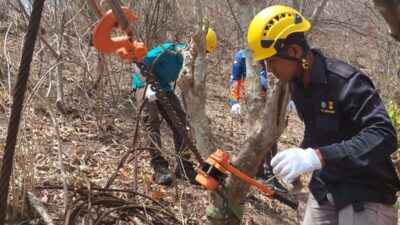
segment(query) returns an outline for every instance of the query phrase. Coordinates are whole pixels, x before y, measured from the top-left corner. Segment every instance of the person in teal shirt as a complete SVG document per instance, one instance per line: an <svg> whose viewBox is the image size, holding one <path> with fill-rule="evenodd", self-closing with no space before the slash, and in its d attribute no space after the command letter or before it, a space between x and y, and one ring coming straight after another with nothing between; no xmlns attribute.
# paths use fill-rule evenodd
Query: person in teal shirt
<svg viewBox="0 0 400 225"><path fill-rule="evenodd" d="M149 136L148 141L149 151L151 158L150 164L154 170L153 180L159 184L169 186L173 180L172 174L168 171L169 163L161 154L162 150L160 127L160 115L167 123L173 134L174 144L176 155L178 155L177 166L175 170L175 174L176 178L184 178L188 179L190 183L196 184L195 178L196 173L192 163L189 161L190 157L188 147L184 139L173 122L169 117L163 106L158 100L154 92L149 88L145 88L145 79L142 75L140 69L134 64L134 70L132 87L136 94L136 99L139 104L144 101L143 96L147 98L143 111L143 118L144 126ZM183 56L177 53L177 49L185 48L186 44L180 44L164 43L149 51L143 62L152 72L156 76L156 81L160 87L160 91L164 93L167 97L173 108L181 119L186 127L187 117L179 99L173 91L171 84L178 79L179 73L183 64ZM206 38L206 48L208 53L214 52L217 40L215 32L209 28Z"/></svg>

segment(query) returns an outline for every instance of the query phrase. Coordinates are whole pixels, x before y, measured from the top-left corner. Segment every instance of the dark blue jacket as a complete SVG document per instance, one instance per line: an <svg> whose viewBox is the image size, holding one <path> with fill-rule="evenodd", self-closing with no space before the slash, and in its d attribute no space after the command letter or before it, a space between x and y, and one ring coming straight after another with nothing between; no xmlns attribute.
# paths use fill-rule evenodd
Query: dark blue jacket
<svg viewBox="0 0 400 225"><path fill-rule="evenodd" d="M389 204L395 203L397 199L396 192L400 187L400 183L392 162L390 156L397 148L396 132L391 123L386 109L371 80L361 72L348 64L341 61L323 56L318 50L312 50L315 57L308 86L304 87L300 79L296 77L290 84L291 94L299 115L305 124L305 133L302 148L310 147L319 149L325 161L325 166L321 169L314 172L309 187L315 198L320 202L326 200L326 195L329 191L334 198L336 210L340 210L347 205L365 202L375 202Z"/></svg>

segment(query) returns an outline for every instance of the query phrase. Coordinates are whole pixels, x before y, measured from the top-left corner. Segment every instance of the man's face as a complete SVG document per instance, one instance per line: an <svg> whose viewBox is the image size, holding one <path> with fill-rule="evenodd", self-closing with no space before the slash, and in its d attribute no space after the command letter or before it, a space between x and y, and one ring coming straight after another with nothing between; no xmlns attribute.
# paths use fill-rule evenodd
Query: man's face
<svg viewBox="0 0 400 225"><path fill-rule="evenodd" d="M291 60L282 58L278 56L275 56L265 59L266 67L267 67L267 71L270 72L281 81L285 83L287 83L291 81L293 77L297 75L299 72L300 66L298 61ZM285 55L291 56L297 58L295 50L291 49L293 47L289 47L286 52Z"/></svg>

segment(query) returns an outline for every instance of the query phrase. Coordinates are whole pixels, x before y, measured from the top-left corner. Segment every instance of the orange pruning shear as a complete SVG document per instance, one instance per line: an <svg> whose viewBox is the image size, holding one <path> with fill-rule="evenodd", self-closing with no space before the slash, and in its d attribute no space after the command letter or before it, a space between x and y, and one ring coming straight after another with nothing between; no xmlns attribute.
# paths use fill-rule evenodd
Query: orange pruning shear
<svg viewBox="0 0 400 225"><path fill-rule="evenodd" d="M228 162L229 158L229 154L220 150L216 150L206 161L205 166L201 169L199 169L196 177L196 181L208 190L215 190L223 181L227 177L226 170L240 179L257 188L266 193L269 198L273 198L278 200L294 209L298 209L298 202L290 199L287 197L268 188L257 181L251 178L237 169Z"/></svg>
<svg viewBox="0 0 400 225"><path fill-rule="evenodd" d="M136 41L133 36L133 32L129 26L126 23L134 22L138 20L138 17L133 14L127 7L116 7L115 12L111 10L104 12L96 0L88 0L89 4L97 16L101 17L96 26L94 30L93 39L93 44L100 52L105 53L117 52L121 59L126 60L141 62L147 54L147 49L145 45L141 42ZM111 34L117 25L119 32L126 31L127 35L112 37Z"/></svg>

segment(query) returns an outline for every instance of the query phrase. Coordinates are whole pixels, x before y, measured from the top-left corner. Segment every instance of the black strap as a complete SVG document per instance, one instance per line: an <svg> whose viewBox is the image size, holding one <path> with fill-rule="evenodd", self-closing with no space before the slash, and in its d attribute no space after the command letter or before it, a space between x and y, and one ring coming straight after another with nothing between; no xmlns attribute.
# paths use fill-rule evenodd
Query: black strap
<svg viewBox="0 0 400 225"><path fill-rule="evenodd" d="M352 204L354 212L361 212L365 210L365 208L363 202L353 202Z"/></svg>
<svg viewBox="0 0 400 225"><path fill-rule="evenodd" d="M300 59L292 56L287 55L283 55L278 53L276 56L277 57L287 60L296 61L300 61Z"/></svg>

